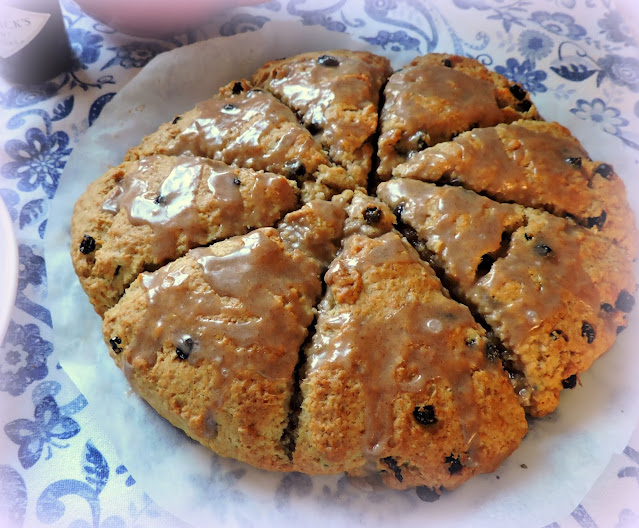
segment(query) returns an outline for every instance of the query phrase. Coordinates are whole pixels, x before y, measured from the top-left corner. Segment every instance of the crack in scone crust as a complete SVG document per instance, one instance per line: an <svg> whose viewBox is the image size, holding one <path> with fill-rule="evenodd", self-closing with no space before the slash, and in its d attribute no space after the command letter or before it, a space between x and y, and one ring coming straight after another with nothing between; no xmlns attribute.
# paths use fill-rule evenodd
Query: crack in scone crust
<svg viewBox="0 0 639 528"><path fill-rule="evenodd" d="M472 59L447 54L427 54L394 73L387 59L364 51L330 50L268 62L250 78L233 81L192 110L174 118L130 149L124 162L94 182L76 204L72 224L72 259L81 284L101 318L108 350L133 387L162 416L213 451L270 470L330 474L347 471L353 479L381 479L389 488L429 490L429 497L497 467L518 446L527 430L526 414L540 417L555 410L562 389L573 388L579 375L613 344L634 305L637 234L623 183L609 163L594 161L564 126L542 120L527 91Z"/></svg>

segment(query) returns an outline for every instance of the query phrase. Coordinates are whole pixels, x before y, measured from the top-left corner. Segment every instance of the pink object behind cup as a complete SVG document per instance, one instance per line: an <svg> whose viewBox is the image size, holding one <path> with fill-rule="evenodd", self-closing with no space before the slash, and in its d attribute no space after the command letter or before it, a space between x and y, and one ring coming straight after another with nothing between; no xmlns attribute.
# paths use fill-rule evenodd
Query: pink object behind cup
<svg viewBox="0 0 639 528"><path fill-rule="evenodd" d="M88 15L117 30L128 34L147 37L158 36L182 31L208 22L217 13L226 8L245 5L253 5L266 2L266 0L121 0L75 0L78 4Z"/></svg>

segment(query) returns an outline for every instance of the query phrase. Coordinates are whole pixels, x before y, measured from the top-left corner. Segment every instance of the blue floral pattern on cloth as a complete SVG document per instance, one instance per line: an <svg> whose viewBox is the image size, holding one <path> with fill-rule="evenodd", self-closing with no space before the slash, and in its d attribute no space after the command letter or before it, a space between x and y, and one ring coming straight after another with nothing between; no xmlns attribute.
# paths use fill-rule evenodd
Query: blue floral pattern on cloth
<svg viewBox="0 0 639 528"><path fill-rule="evenodd" d="M15 305L22 310L50 327L52 326L51 314L48 309L34 300L37 292L46 288L46 278L45 261L43 257L35 253L33 247L21 243L18 248L19 255L18 284ZM29 205L35 202L30 202L23 207L20 217L24 217L24 210L29 208ZM30 208L39 207L37 204Z"/></svg>
<svg viewBox="0 0 639 528"><path fill-rule="evenodd" d="M620 478L627 478L625 477L633 478L639 487L639 451L634 449L630 446L627 446L624 450L624 454L628 457L633 465L624 467L619 470L617 476Z"/></svg>
<svg viewBox="0 0 639 528"><path fill-rule="evenodd" d="M5 391L13 396L17 396L23 393L29 385L35 381L44 379L48 373L47 359L54 349L52 343L42 338L40 334L40 327L35 324L21 325L11 321L6 334L3 345L0 349L0 391Z"/></svg>
<svg viewBox="0 0 639 528"><path fill-rule="evenodd" d="M533 94L546 92L547 88L543 83L547 76L546 72L534 69L534 64L529 58L520 63L514 58L509 58L506 62L506 66L499 65L495 66L495 71L500 74L512 80L521 84L525 89Z"/></svg>
<svg viewBox="0 0 639 528"><path fill-rule="evenodd" d="M5 151L14 161L2 166L2 175L8 179L19 179L17 189L28 192L41 187L49 198L53 197L58 184L61 171L64 167L66 158L72 151L68 148L69 140L68 136L63 130L48 134L36 128L30 128L25 135L25 141L17 140L11 140L5 144Z"/></svg>
<svg viewBox="0 0 639 528"><path fill-rule="evenodd" d="M3 506L3 519L8 522L10 527L15 527L23 526L27 508L27 492L24 480L18 471L8 465L0 464L0 502Z"/></svg>
<svg viewBox="0 0 639 528"><path fill-rule="evenodd" d="M335 31L342 32L346 31L347 26L347 22L344 17L342 8L346 5L346 0L340 0L332 5L319 9L313 9L307 6L307 9L300 9L298 5L306 4L306 0L289 0L287 7L288 13L295 16L299 16L304 25L320 25L330 30ZM342 19L340 21L335 18L336 15Z"/></svg>
<svg viewBox="0 0 639 528"><path fill-rule="evenodd" d="M83 132L94 123L120 89L157 54L207 38L258 30L271 20L283 20L349 34L383 52L451 52L474 57L521 85L535 96L547 96L564 106L569 117L585 122L639 161L639 48L632 22L606 0L509 0L457 0L447 3L413 0L321 0L273 0L256 6L231 9L207 26L161 39L140 39L121 34L87 16L70 0L63 0L65 19L75 60L72 70L39 85L26 87L0 82L1 131L0 142L0 195L10 214L18 240L19 274L14 311L0 350L0 397L10 411L0 422L0 522L6 519L11 527L58 526L104 528L186 526L154 503L117 455L108 439L103 436L90 406L61 369L53 345L52 317L47 306L47 275L43 240L49 216L49 202L54 198L70 153ZM633 503L606 513L588 495L569 517L549 524L548 528L613 526L624 528L639 525L639 508ZM272 500L277 511L284 512L290 503L317 493L346 505L352 500L346 478L340 479L335 489L319 488L309 476L294 473L281 476ZM639 493L639 432L633 438L608 474L614 478L615 493ZM223 486L228 503L245 498L239 487L247 472L241 468L226 471L214 457L210 483ZM471 16L476 32L458 31L455 18ZM220 524L232 516L228 508L219 514ZM242 525L251 525L251 520L239 518Z"/></svg>
<svg viewBox="0 0 639 528"><path fill-rule="evenodd" d="M0 196L3 200L11 218L14 223L18 217L18 211L15 206L19 203L20 199L18 193L10 189L0 189Z"/></svg>
<svg viewBox="0 0 639 528"><path fill-rule="evenodd" d="M102 43L104 39L101 35L79 28L70 28L68 32L70 42L72 43L73 50L76 60L76 65L83 69L87 69L89 65L94 63L98 60L101 51Z"/></svg>
<svg viewBox="0 0 639 528"><path fill-rule="evenodd" d="M632 29L628 19L623 16L619 11L609 11L598 21L598 25L604 34L606 39L614 43L621 43L630 46L635 46L636 42L632 34Z"/></svg>
<svg viewBox="0 0 639 528"><path fill-rule="evenodd" d="M409 36L406 31L401 30L393 32L383 30L378 32L377 37L362 37L365 41L379 46L383 49L389 48L393 51L399 51L400 49L409 50L411 49L418 50L420 42L418 39Z"/></svg>
<svg viewBox="0 0 639 528"><path fill-rule="evenodd" d="M553 34L565 37L572 40L578 40L584 37L587 33L583 27L577 24L572 16L566 13L557 12L551 13L544 11L535 11L530 15L530 20L536 23L544 29Z"/></svg>
<svg viewBox="0 0 639 528"><path fill-rule="evenodd" d="M101 71L116 65L126 69L135 68L140 68L144 66L154 57L158 54L169 49L169 47L165 45L153 42L137 42L137 41L118 47L112 47L107 49L115 53L115 55L101 67Z"/></svg>
<svg viewBox="0 0 639 528"><path fill-rule="evenodd" d="M614 135L619 133L620 127L624 127L628 124L627 120L620 116L621 112L616 108L608 106L601 98L596 98L591 101L580 99L576 101L577 106L570 111L581 119L591 121L595 127L599 128L605 132Z"/></svg>
<svg viewBox="0 0 639 528"><path fill-rule="evenodd" d="M553 49L553 40L548 35L536 30L526 30L521 32L518 40L519 42L519 50L522 56L532 64L539 60L540 60L551 54Z"/></svg>
<svg viewBox="0 0 639 528"><path fill-rule="evenodd" d="M55 382L43 382L33 391L34 420L20 419L7 423L4 428L5 433L12 442L19 445L18 458L23 468L28 469L40 459L43 449L47 449L46 461L52 457L52 447L61 448L69 447L69 444L60 443L59 441L69 439L77 435L80 430L78 423L69 416L83 409L86 405L86 399L81 395L61 409L55 399L55 395L60 391L60 385Z"/></svg>
<svg viewBox="0 0 639 528"><path fill-rule="evenodd" d="M117 511L112 515L103 515L103 507L102 494L110 480L110 468L107 460L100 450L89 439L83 447L79 465L81 469L83 480L75 479L62 479L54 481L45 488L37 499L36 512L38 520L46 525L50 525L62 520L65 516L66 510L63 499L72 497L81 498L89 508L90 522L79 519L74 520L69 526L88 527L117 528L129 526L126 517L135 526L149 526L148 520L154 520L159 521L157 526L170 526L178 528L185 526L181 522L157 508L146 494L142 494L139 501L129 503L128 514L124 517L125 512Z"/></svg>
<svg viewBox="0 0 639 528"><path fill-rule="evenodd" d="M626 87L635 92L639 92L639 59L632 57L625 57L610 54L603 57L597 61L598 66L601 68L597 77L597 84L599 85L603 79L607 77L614 83L622 87Z"/></svg>

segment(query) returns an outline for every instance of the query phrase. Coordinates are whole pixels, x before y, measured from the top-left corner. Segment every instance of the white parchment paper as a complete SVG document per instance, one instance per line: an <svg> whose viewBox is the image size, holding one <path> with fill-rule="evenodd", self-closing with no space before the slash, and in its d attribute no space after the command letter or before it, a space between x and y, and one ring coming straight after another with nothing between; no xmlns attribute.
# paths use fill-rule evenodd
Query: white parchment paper
<svg viewBox="0 0 639 528"><path fill-rule="evenodd" d="M217 39L178 49L156 57L116 96L72 153L53 203L48 228L46 258L56 351L63 367L89 401L92 412L109 435L122 460L142 488L161 506L194 526L339 526L343 525L374 526L393 524L404 526L541 526L569 515L596 480L613 453L622 452L639 417L639 366L636 355L639 327L636 309L629 328L620 336L614 348L581 377L582 386L562 394L560 408L548 418L530 421L530 430L520 447L496 473L477 477L431 504L419 500L414 491L364 490L353 487L344 476L316 477L270 473L214 455L163 420L129 388L126 381L109 357L101 335L101 323L81 289L73 271L69 255L70 221L73 205L89 183L109 167L120 163L125 150L159 125L215 93L219 85L250 74L265 61L305 51L337 48L370 49L365 42L321 28L274 22L266 25L258 32ZM597 159L611 160L628 183L634 210L638 210L636 182L630 176L631 165L614 148L608 139L582 129L586 121L576 120L548 96L535 99L545 118L567 124ZM414 57L406 52L389 55L395 68L407 63Z"/></svg>

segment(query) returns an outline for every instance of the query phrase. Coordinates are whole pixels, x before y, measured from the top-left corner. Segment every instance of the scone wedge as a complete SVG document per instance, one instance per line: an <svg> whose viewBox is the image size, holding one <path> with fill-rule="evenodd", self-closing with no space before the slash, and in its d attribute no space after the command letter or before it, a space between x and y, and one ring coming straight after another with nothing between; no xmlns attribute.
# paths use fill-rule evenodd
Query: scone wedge
<svg viewBox="0 0 639 528"><path fill-rule="evenodd" d="M307 336L322 289L321 276L326 247L337 247L342 234L343 208L330 202L312 202L293 214L287 221L281 237L277 228L263 228L202 248L198 248L154 272L141 274L117 304L104 315L103 334L112 356L138 394L152 405L158 413L192 437L221 455L235 458L266 470L293 470L285 432L289 429L289 411L294 388L294 373L300 349ZM320 258L316 258L316 250L321 246Z"/></svg>
<svg viewBox="0 0 639 528"><path fill-rule="evenodd" d="M130 149L124 159L133 160L155 154L178 155L186 154L211 158L235 166L267 171L286 176L298 182L304 201L319 198L328 199L342 189L335 183L346 180L346 170L333 162L305 127L299 123L293 111L268 92L254 87L245 80L239 80L222 87L216 95L197 104L195 108L160 126L157 131L145 137L139 145Z"/></svg>
<svg viewBox="0 0 639 528"><path fill-rule="evenodd" d="M393 171L395 177L412 178L440 184L450 183L462 186L502 202L511 202L548 211L559 216L571 218L581 225L623 247L632 259L637 256L638 235L634 223L634 216L628 203L624 184L610 164L592 160L580 143L567 128L555 122L523 120L511 124L473 130L457 137L451 142L439 144L416 154L410 160Z"/></svg>
<svg viewBox="0 0 639 528"><path fill-rule="evenodd" d="M447 186L441 187L410 179L397 179L380 185L378 192L380 198L396 211L407 235L420 250L423 257L432 263L455 296L469 306L496 339L494 353L501 357L522 404L532 416L544 416L556 408L562 388L574 387L579 374L589 368L595 359L611 347L618 332L626 326L628 315L634 304L635 281L632 262L625 250L573 222L538 210L511 204L501 204L462 188Z"/></svg>
<svg viewBox="0 0 639 528"><path fill-rule="evenodd" d="M327 292L319 306L315 333L305 352L306 361L301 385L302 399L294 461L297 467L308 473L327 474L345 471L354 476L381 475L385 485L401 489L414 486L425 486L436 491L455 488L475 474L493 471L519 444L527 429L525 417L499 360L491 355L484 331L474 320L468 308L450 299L434 272L397 231L384 225L390 213L384 205L366 197L350 209L352 226L363 216L362 227L382 224L377 233L362 234L353 229L326 275ZM372 204L380 213L370 213Z"/></svg>
<svg viewBox="0 0 639 528"><path fill-rule="evenodd" d="M298 206L299 194L296 184L283 176L228 166L222 162L191 156L156 155L125 163L110 170L92 183L76 203L71 228L71 254L73 263L81 284L98 314L102 314L116 303L128 286L144 271L151 271L183 255L190 249L232 236L245 233L252 228L271 225Z"/></svg>
<svg viewBox="0 0 639 528"><path fill-rule="evenodd" d="M254 74L253 83L270 91L296 112L302 122L314 135L333 161L345 168L347 173L343 181L333 180L331 185L340 189L366 189L368 176L372 168L373 144L378 126L378 106L381 90L391 72L390 63L386 58L366 52L345 50L333 50L324 52L311 52L267 63Z"/></svg>
<svg viewBox="0 0 639 528"><path fill-rule="evenodd" d="M390 77L384 89L384 102L381 112L378 148L379 165L376 178L381 181L388 180L394 168L425 148L450 139L463 132L476 128L493 126L499 123L507 123L520 119L538 119L539 115L527 92L519 85L488 69L477 60L455 55L435 53L418 57Z"/></svg>

